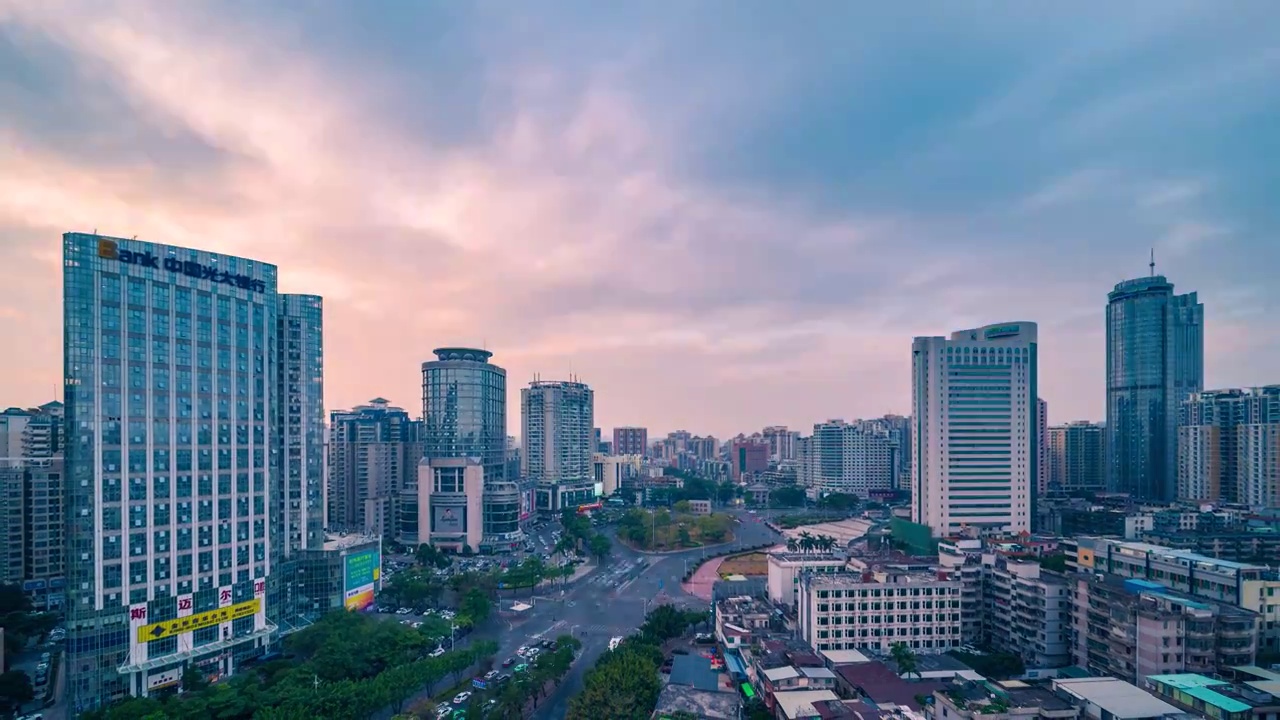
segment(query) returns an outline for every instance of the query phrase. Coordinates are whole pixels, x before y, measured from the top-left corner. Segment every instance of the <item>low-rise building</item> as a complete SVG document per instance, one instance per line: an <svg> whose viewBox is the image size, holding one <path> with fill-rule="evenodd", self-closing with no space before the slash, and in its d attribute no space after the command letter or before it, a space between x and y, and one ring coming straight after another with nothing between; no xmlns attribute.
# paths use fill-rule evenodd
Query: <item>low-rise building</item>
<svg viewBox="0 0 1280 720"><path fill-rule="evenodd" d="M1054 679L1051 685L1053 691L1071 702L1079 709L1081 720L1172 720L1185 716L1183 711L1128 682L1109 677L1085 677L1087 678Z"/></svg>
<svg viewBox="0 0 1280 720"><path fill-rule="evenodd" d="M1152 582L1103 574L1081 574L1076 577L1073 604L1074 664L1099 674L1108 675L1136 683L1148 675L1217 671L1234 666L1253 664L1257 645L1257 614L1230 604L1211 601L1176 592Z"/></svg>
<svg viewBox="0 0 1280 720"><path fill-rule="evenodd" d="M878 707L903 707L915 711L922 711L926 705L920 700L929 697L934 691L948 687L949 683L936 680L909 680L901 677L883 662L874 661L860 663L836 665L833 669L836 675L840 694L845 697L860 699Z"/></svg>
<svg viewBox="0 0 1280 720"><path fill-rule="evenodd" d="M765 601L749 596L739 596L718 602L715 606L715 623L717 640L728 649L735 649L750 644L769 631L775 608Z"/></svg>
<svg viewBox="0 0 1280 720"><path fill-rule="evenodd" d="M1054 718L1073 719L1078 717L1078 709L1071 703L1043 687L1033 687L1018 681L1011 681L1002 683L969 681L957 681L943 689L934 691L933 698L934 702L926 708L926 716L933 718L945 718L949 720L1012 720L1016 718L1049 720Z"/></svg>
<svg viewBox="0 0 1280 720"><path fill-rule="evenodd" d="M960 645L961 612L960 607L961 584L944 570L927 573L905 571L891 566L881 571L856 574L836 574L805 573L800 580L797 607L797 623L800 636L818 650L862 649L871 648L887 653L895 643L904 643L918 654L939 653Z"/></svg>
<svg viewBox="0 0 1280 720"><path fill-rule="evenodd" d="M1280 700L1276 696L1252 687L1198 674L1181 674L1155 675L1146 678L1145 685L1156 696L1190 712L1199 717L1217 720L1269 720L1280 714Z"/></svg>
<svg viewBox="0 0 1280 720"><path fill-rule="evenodd" d="M762 672L763 686L767 693L775 694L779 692L805 689L812 690L824 689L833 691L837 684L835 675L830 669L823 667L798 667L787 665L766 670Z"/></svg>
<svg viewBox="0 0 1280 720"><path fill-rule="evenodd" d="M767 571L769 598L772 602L791 608L795 607L799 592L799 578L805 572L826 573L837 573L846 569L846 560L842 557L827 553L780 552L769 553L767 561Z"/></svg>

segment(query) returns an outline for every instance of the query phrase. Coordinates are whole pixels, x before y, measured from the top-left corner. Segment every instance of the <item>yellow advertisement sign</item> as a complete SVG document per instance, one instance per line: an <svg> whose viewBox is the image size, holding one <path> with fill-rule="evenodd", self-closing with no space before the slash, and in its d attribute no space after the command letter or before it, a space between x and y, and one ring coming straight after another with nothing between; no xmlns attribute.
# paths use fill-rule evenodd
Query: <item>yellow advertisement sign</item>
<svg viewBox="0 0 1280 720"><path fill-rule="evenodd" d="M137 638L139 643L146 643L218 625L222 623L255 615L261 609L261 599L255 598L247 601L213 610L142 626L137 629Z"/></svg>

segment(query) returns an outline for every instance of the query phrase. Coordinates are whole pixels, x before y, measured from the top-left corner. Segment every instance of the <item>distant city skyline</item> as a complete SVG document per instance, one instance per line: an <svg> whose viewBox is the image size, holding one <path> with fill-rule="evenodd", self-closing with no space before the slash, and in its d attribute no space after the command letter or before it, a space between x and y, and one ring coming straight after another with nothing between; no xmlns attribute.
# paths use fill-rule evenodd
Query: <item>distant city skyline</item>
<svg viewBox="0 0 1280 720"><path fill-rule="evenodd" d="M1280 348L1280 241L1275 165L1261 149L1275 145L1280 66L1269 5L1227 14L1212 4L1028 5L997 13L840 3L787 6L764 2L583 4L402 3L373 14L351 4L252 3L228 12L222 3L17 3L0 18L0 166L0 339L19 352L0 353L0 405L30 407L61 397L61 233L82 230L259 259L281 268L282 290L325 298L325 409L351 408L380 395L413 412L421 393L421 367L441 345L488 348L509 372L508 408L528 380L579 378L594 389L596 426L644 426L655 439L676 428L723 438L779 424L802 430L829 419L908 414L911 404L910 339L1013 315L1039 324L1040 388L1053 424L1105 418L1105 306L1114 284L1145 275L1152 247L1158 272L1205 304L1205 389L1274 384Z"/></svg>

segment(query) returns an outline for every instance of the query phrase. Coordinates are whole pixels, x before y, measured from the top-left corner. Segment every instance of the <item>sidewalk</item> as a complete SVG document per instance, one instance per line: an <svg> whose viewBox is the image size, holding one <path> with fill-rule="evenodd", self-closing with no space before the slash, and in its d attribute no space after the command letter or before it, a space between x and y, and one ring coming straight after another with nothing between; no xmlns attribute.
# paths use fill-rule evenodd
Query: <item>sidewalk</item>
<svg viewBox="0 0 1280 720"><path fill-rule="evenodd" d="M714 583L720 579L718 571L725 558L713 558L702 564L688 581L681 584L682 590L686 593L703 600L711 601Z"/></svg>

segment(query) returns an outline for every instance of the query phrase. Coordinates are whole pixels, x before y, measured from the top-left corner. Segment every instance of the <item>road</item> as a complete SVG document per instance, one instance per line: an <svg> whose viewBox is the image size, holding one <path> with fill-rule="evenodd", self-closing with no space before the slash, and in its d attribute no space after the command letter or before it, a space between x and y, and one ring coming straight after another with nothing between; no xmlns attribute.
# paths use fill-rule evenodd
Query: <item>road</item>
<svg viewBox="0 0 1280 720"><path fill-rule="evenodd" d="M616 541L612 526L599 529L614 540L613 553L604 565L564 587L542 587L535 593L502 594L499 619L461 641L460 646L479 640L491 640L498 644L496 664L515 655L518 648L569 633L582 642L582 650L565 680L539 707L532 717L536 720L558 720L566 716L570 698L581 690L585 673L593 667L613 636L628 636L640 626L648 610L657 604L668 603L687 609L707 609L707 603L683 592L680 585L687 567L701 558L728 549L739 549L781 539L755 516L729 510L743 521L735 527L735 541L729 545L662 554L639 553ZM448 689L444 682L411 698L406 707L421 699ZM559 526L552 523L535 533L554 547L551 532ZM516 600L532 606L519 614L510 610ZM535 553L546 555L541 540L534 538ZM387 711L378 715L380 720L391 716Z"/></svg>
<svg viewBox="0 0 1280 720"><path fill-rule="evenodd" d="M613 554L606 566L578 582L560 599L539 602L520 626L505 634L511 639L503 644L503 651L513 650L534 634L553 637L569 630L583 643L582 652L566 679L534 714L535 720L550 720L566 717L570 697L581 690L583 677L607 648L610 637L630 634L638 628L651 605L667 602L686 609L708 608L705 602L684 593L680 587L687 565L707 555L729 549L740 549L780 538L755 517L742 512L732 512L743 520L735 529L735 540L730 545L665 554L638 553L615 541ZM613 527L602 531L612 536Z"/></svg>

